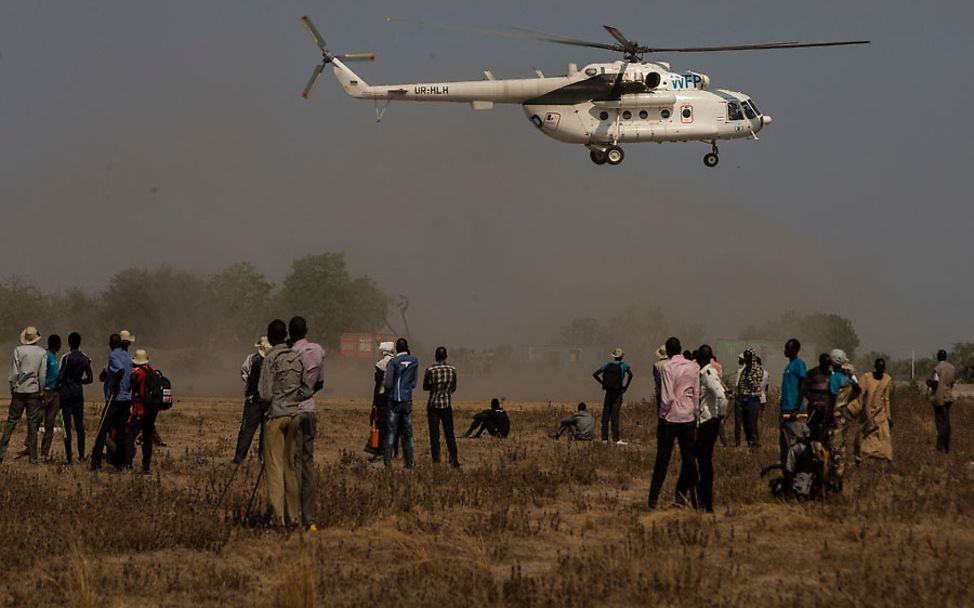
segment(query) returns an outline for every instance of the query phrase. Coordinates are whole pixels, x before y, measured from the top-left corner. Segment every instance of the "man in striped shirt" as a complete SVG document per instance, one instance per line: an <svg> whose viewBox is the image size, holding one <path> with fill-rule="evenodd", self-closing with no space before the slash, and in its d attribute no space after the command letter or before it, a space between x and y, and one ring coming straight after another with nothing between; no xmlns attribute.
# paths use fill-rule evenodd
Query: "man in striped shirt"
<svg viewBox="0 0 974 608"><path fill-rule="evenodd" d="M439 426L442 421L445 440L449 454L450 464L454 467L460 467L454 430L452 408L452 395L457 389L457 373L454 366L447 364L447 351L445 347L441 346L435 350L435 364L426 369L423 382L423 389L429 392L427 408L432 460L434 464L440 463Z"/></svg>

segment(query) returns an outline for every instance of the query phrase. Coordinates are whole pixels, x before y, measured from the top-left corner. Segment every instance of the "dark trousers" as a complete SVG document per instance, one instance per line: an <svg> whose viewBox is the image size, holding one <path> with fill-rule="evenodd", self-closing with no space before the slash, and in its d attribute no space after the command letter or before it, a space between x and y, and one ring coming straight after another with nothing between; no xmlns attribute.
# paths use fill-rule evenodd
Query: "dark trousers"
<svg viewBox="0 0 974 608"><path fill-rule="evenodd" d="M621 391L607 391L605 393L603 408L601 416L601 437L603 441L607 441L609 436L609 426L611 421L613 441L619 442L620 438L620 412L623 401L623 395Z"/></svg>
<svg viewBox="0 0 974 608"><path fill-rule="evenodd" d="M120 469L125 465L125 436L131 405L131 401L122 401L112 400L103 416L103 420L96 436L91 456L91 469L95 470L101 467L104 449L108 440L108 434L114 431L114 450L111 454L111 461L113 465Z"/></svg>
<svg viewBox="0 0 974 608"><path fill-rule="evenodd" d="M695 445L695 451L697 466L699 473L699 484L698 495L700 507L709 512L713 512L713 480L714 476L713 461L713 453L720 430L720 419L712 419L703 423L698 427Z"/></svg>
<svg viewBox="0 0 974 608"><path fill-rule="evenodd" d="M30 464L36 464L38 460L38 452L37 439L38 431L41 421L42 397L40 393L12 393L8 416L0 444L0 462L5 456L9 442L16 427L25 410L27 414L27 445Z"/></svg>
<svg viewBox="0 0 974 608"><path fill-rule="evenodd" d="M451 464L458 465L458 454L456 440L454 432L453 416L452 407L440 408L427 407L431 454L433 463L437 463L441 462L440 453L439 428L442 421L444 437L449 454L449 460Z"/></svg>
<svg viewBox="0 0 974 608"><path fill-rule="evenodd" d="M657 431L657 450L648 502L650 508L655 509L658 503L660 493L667 474L674 443L678 441L681 460L680 474L676 485L676 502L681 503L689 503L696 508L697 502L697 488L698 482L695 449L696 422L673 423L660 419Z"/></svg>
<svg viewBox="0 0 974 608"><path fill-rule="evenodd" d="M316 470L314 462L314 442L317 435L317 412L299 412L298 417L299 428L296 440L297 444L295 452L295 464L298 480L302 519L302 524L307 527L316 522Z"/></svg>
<svg viewBox="0 0 974 608"><path fill-rule="evenodd" d="M44 432L44 437L41 443L40 450L41 456L46 459L50 457L50 453L58 420L58 413L60 409L60 394L58 391L45 389L43 392L43 400L42 413Z"/></svg>
<svg viewBox="0 0 974 608"><path fill-rule="evenodd" d="M934 414L937 433L936 442L936 449L942 452L948 453L951 433L950 418L950 411L951 403L948 402L941 406L934 406Z"/></svg>
<svg viewBox="0 0 974 608"><path fill-rule="evenodd" d="M134 461L137 437L141 435L142 465L143 472L149 472L153 448L153 440L157 411L139 416L131 416L127 424L124 447L124 468L131 468ZM123 444L116 442L119 446Z"/></svg>
<svg viewBox="0 0 974 608"><path fill-rule="evenodd" d="M384 462L388 467L391 463L394 447L401 431L404 442L403 449L405 468L414 468L413 447L412 401L389 401L388 414L388 429L384 455Z"/></svg>
<svg viewBox="0 0 974 608"><path fill-rule="evenodd" d="M743 402L743 398L735 398L734 403L734 432L735 446L739 447L741 443L742 430L744 423L744 415L742 410Z"/></svg>
<svg viewBox="0 0 974 608"><path fill-rule="evenodd" d="M260 403L252 398L247 398L244 403L240 427L238 434L233 462L239 464L246 458L255 433L260 429L258 455L263 454L264 428L265 415Z"/></svg>
<svg viewBox="0 0 974 608"><path fill-rule="evenodd" d="M743 424L748 446L754 448L760 447L758 428L758 424L761 406L759 397L751 397L744 400L741 404L741 412L743 419Z"/></svg>
<svg viewBox="0 0 974 608"><path fill-rule="evenodd" d="M77 402L68 402L62 401L61 405L61 409L64 426L64 441L66 460L69 464L73 462L72 443L72 422L77 435L77 443L79 460L84 460L85 446L84 405L83 401Z"/></svg>
<svg viewBox="0 0 974 608"><path fill-rule="evenodd" d="M485 430L492 436L497 436L497 427L493 422L489 413L483 412L473 415L473 421L463 437L469 437L476 431L475 437L479 438Z"/></svg>

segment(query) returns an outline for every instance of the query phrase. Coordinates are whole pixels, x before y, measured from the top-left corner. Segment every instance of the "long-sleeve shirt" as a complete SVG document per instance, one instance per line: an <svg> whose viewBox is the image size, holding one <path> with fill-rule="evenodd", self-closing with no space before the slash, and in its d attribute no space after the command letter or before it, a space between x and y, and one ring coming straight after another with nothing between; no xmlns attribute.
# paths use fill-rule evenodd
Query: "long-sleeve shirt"
<svg viewBox="0 0 974 608"><path fill-rule="evenodd" d="M419 363L417 358L408 353L401 353L389 361L384 380L384 386L391 402L404 402L413 400L413 391L416 387Z"/></svg>
<svg viewBox="0 0 974 608"><path fill-rule="evenodd" d="M572 435L576 440L592 440L594 436L595 422L594 417L587 411L576 411L575 413L561 420L561 425L570 427Z"/></svg>
<svg viewBox="0 0 974 608"><path fill-rule="evenodd" d="M717 370L712 364L708 364L700 372L700 423L726 415L728 402L720 376Z"/></svg>
<svg viewBox="0 0 974 608"><path fill-rule="evenodd" d="M121 348L117 348L112 350L109 356L107 370L107 374L104 387L105 391L105 397L108 398L115 388L115 401L131 401L130 380L132 369L132 358L129 352ZM121 378L116 387L116 377L120 370L122 373Z"/></svg>
<svg viewBox="0 0 974 608"><path fill-rule="evenodd" d="M44 385L44 390L51 391L55 390L57 386L57 382L59 377L60 367L58 360L55 354L50 351L46 351L47 364Z"/></svg>
<svg viewBox="0 0 974 608"><path fill-rule="evenodd" d="M424 376L423 389L429 392L428 407L436 409L448 408L452 406L452 394L457 390L457 373L455 367L444 362L439 362L426 369Z"/></svg>
<svg viewBox="0 0 974 608"><path fill-rule="evenodd" d="M35 345L19 345L14 350L11 364L11 368L8 378L12 393L33 394L42 392L47 370L47 351L39 346Z"/></svg>
<svg viewBox="0 0 974 608"><path fill-rule="evenodd" d="M762 391L762 386L764 378L764 372L763 368L755 363L752 363L749 367L745 366L740 373L737 386L737 393L739 398L760 398Z"/></svg>
<svg viewBox="0 0 974 608"><path fill-rule="evenodd" d="M661 419L673 423L695 422L699 418L700 369L697 363L687 359L680 355L675 355L662 365L661 374L661 405L659 415Z"/></svg>
<svg viewBox="0 0 974 608"><path fill-rule="evenodd" d="M60 386L60 396L63 403L84 403L83 385L92 383L94 379L91 367L91 359L84 353L75 349L65 354L61 359L59 380Z"/></svg>
<svg viewBox="0 0 974 608"><path fill-rule="evenodd" d="M324 371L323 366L325 354L324 350L319 344L311 342L306 339L297 340L293 345L291 349L300 354L304 367L305 379L305 383L313 389L324 380ZM298 409L301 412L314 412L316 408L314 397L311 396L300 403Z"/></svg>

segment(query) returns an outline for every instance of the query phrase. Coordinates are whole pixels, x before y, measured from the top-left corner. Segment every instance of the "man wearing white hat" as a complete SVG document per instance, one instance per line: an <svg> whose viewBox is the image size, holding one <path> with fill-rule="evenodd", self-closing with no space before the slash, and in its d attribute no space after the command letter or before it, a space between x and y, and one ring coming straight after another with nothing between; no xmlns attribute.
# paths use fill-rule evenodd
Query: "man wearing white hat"
<svg viewBox="0 0 974 608"><path fill-rule="evenodd" d="M238 465L245 459L255 433L259 427L261 431L259 440L258 455L263 454L263 447L264 421L266 404L261 401L258 391L261 369L263 361L272 348L266 336L261 336L253 346L257 350L246 357L240 371L241 378L245 384L245 399L235 451L232 463Z"/></svg>
<svg viewBox="0 0 974 608"><path fill-rule="evenodd" d="M609 436L609 427L611 422L613 441L618 445L627 445L620 437L620 412L623 401L623 396L632 381L633 375L629 365L623 361L624 353L621 348L616 348L611 354L612 360L601 367L593 373L593 377L599 382L605 392L604 403L601 418L601 434L602 442L607 443Z"/></svg>
<svg viewBox="0 0 974 608"><path fill-rule="evenodd" d="M131 394L130 385L132 370L132 357L128 350L131 343L135 342L135 336L127 330L123 330L117 334L112 335L109 342L111 350L108 360L108 364L102 375L108 410L103 414L102 423L97 434L91 456L91 470L95 471L101 468L103 447L109 434L114 430L114 442L115 448L112 458L113 465L118 469L122 469L125 462L125 436L131 408Z"/></svg>
<svg viewBox="0 0 974 608"><path fill-rule="evenodd" d="M27 439L29 462L35 465L38 461L38 453L37 438L41 415L42 391L46 376L47 366L47 351L36 344L42 339L37 329L31 325L22 331L20 337L20 345L16 347L13 354L9 378L11 393L11 401L7 421L0 444L0 463L4 457L13 432L26 408L28 426Z"/></svg>
<svg viewBox="0 0 974 608"><path fill-rule="evenodd" d="M834 371L829 380L830 401L826 416L827 431L826 435L829 449L829 467L827 483L833 492L842 492L847 446L846 432L849 423L858 419L861 409L859 398L861 391L857 378L845 352L840 349L835 349L829 354Z"/></svg>

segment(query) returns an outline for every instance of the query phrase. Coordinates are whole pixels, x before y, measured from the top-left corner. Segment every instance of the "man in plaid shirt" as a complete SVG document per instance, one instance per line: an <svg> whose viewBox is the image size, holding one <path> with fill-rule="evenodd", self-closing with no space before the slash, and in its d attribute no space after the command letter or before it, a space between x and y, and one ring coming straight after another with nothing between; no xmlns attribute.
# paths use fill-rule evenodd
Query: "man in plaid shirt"
<svg viewBox="0 0 974 608"><path fill-rule="evenodd" d="M455 367L446 363L447 351L445 347L439 346L435 352L435 364L426 369L423 382L423 389L429 392L428 404L427 408L432 460L435 464L440 462L439 426L442 421L446 445L449 452L450 464L454 467L459 467L458 455L453 423L452 396L457 387L457 373Z"/></svg>

